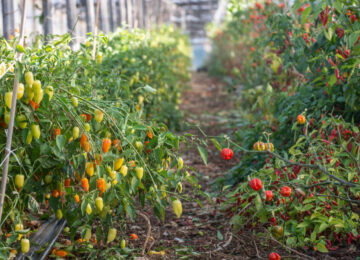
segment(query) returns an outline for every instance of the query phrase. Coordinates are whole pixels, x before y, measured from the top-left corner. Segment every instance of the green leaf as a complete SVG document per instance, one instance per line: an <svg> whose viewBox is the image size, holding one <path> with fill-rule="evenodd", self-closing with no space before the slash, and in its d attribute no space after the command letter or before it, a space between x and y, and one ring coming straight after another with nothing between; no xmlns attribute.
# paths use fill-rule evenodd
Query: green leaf
<svg viewBox="0 0 360 260"><path fill-rule="evenodd" d="M322 223L319 228L319 232L318 230L319 233L323 232L326 228L328 228L329 225L326 223Z"/></svg>
<svg viewBox="0 0 360 260"><path fill-rule="evenodd" d="M26 53L26 51L22 45L18 44L16 47L16 51L22 53Z"/></svg>
<svg viewBox="0 0 360 260"><path fill-rule="evenodd" d="M321 252L322 253L327 253L328 251L328 250L325 246L325 245L321 243L317 243L319 244L315 244L317 245L315 246L317 251Z"/></svg>
<svg viewBox="0 0 360 260"><path fill-rule="evenodd" d="M221 150L221 145L220 144L216 139L212 138L210 139L215 146L220 152Z"/></svg>
<svg viewBox="0 0 360 260"><path fill-rule="evenodd" d="M263 206L261 198L258 192L255 199L255 207L258 212Z"/></svg>
<svg viewBox="0 0 360 260"><path fill-rule="evenodd" d="M359 215L353 212L351 218L352 219L358 221L359 219Z"/></svg>
<svg viewBox="0 0 360 260"><path fill-rule="evenodd" d="M360 34L360 32L358 31L356 31L352 33L349 37L349 46L353 46L354 44L357 40Z"/></svg>
<svg viewBox="0 0 360 260"><path fill-rule="evenodd" d="M136 190L138 186L139 182L138 178L134 176L133 178L132 176L131 183L131 189L133 194L137 193L136 192Z"/></svg>
<svg viewBox="0 0 360 260"><path fill-rule="evenodd" d="M155 94L157 90L148 85L147 85L143 87L144 90L153 94L154 92Z"/></svg>
<svg viewBox="0 0 360 260"><path fill-rule="evenodd" d="M317 232L315 231L314 230L311 234L310 238L312 242L315 242L316 240Z"/></svg>
<svg viewBox="0 0 360 260"><path fill-rule="evenodd" d="M235 226L235 227L240 225L242 223L242 219L239 215L235 215L231 218L230 223L230 224Z"/></svg>
<svg viewBox="0 0 360 260"><path fill-rule="evenodd" d="M133 207L129 204L126 204L126 211L129 216L131 220L133 220L135 216L135 211Z"/></svg>
<svg viewBox="0 0 360 260"><path fill-rule="evenodd" d="M311 204L307 204L301 208L302 213L304 211L305 211L309 210L313 208L313 205Z"/></svg>
<svg viewBox="0 0 360 260"><path fill-rule="evenodd" d="M23 229L25 230L21 230L15 231L15 233L20 234L25 234L29 233L31 229Z"/></svg>
<svg viewBox="0 0 360 260"><path fill-rule="evenodd" d="M217 238L222 241L223 240L223 236L219 230L217 232Z"/></svg>
<svg viewBox="0 0 360 260"><path fill-rule="evenodd" d="M301 228L309 226L309 223L307 222L302 222L296 226L298 227L296 228Z"/></svg>
<svg viewBox="0 0 360 260"><path fill-rule="evenodd" d="M307 19L311 12L312 8L310 5L309 7L304 10L302 14L302 24L305 24L307 21Z"/></svg>
<svg viewBox="0 0 360 260"><path fill-rule="evenodd" d="M208 157L207 150L203 147L198 145L197 147L200 155L205 164L206 165L207 165L207 161Z"/></svg>
<svg viewBox="0 0 360 260"><path fill-rule="evenodd" d="M334 29L330 27L327 32L326 29L324 32L325 36L327 39L327 40L331 41L332 38L334 33Z"/></svg>
<svg viewBox="0 0 360 260"><path fill-rule="evenodd" d="M337 12L342 13L342 7L340 2L338 1L333 1L332 3L335 8Z"/></svg>
<svg viewBox="0 0 360 260"><path fill-rule="evenodd" d="M38 212L40 207L39 208L39 203L37 201L34 197L30 196L28 203L28 208L32 210L30 211L37 212Z"/></svg>
<svg viewBox="0 0 360 260"><path fill-rule="evenodd" d="M62 135L58 135L56 138L56 144L59 149L59 150L63 150L63 149L65 145L65 137Z"/></svg>

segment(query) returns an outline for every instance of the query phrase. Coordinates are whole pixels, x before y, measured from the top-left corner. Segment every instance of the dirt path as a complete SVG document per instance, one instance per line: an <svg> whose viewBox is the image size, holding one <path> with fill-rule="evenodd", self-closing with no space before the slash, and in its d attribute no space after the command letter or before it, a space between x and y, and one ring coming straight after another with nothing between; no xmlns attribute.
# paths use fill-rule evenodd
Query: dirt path
<svg viewBox="0 0 360 260"><path fill-rule="evenodd" d="M164 223L158 220L150 209L145 212L149 217L151 222L151 237L146 250L165 251L165 255L148 256L134 259L222 259L268 259L269 253L276 251L284 259L304 259L302 254L306 253L301 249L288 252L281 243L266 239L260 236L255 236L251 230L243 230L235 233L229 223L229 219L225 217L217 207L216 199L219 195L217 190L213 190L212 182L218 177L223 175L238 162L236 154L230 162L221 160L220 152L214 147L210 145L206 148L208 152L208 166L204 164L195 146L182 147L182 155L184 162L189 168L191 174L197 176L199 183L204 194L200 195L194 192L192 186L185 185L183 195L188 196L191 200L187 201L183 200L183 215L177 220L170 206L167 209ZM204 73L195 73L192 78L191 87L184 92L181 108L185 115L185 125L189 126L183 133L190 133L201 137L201 132L193 126L197 125L208 135L216 136L230 132L228 120L231 120L231 112L235 107L231 97L222 83ZM142 248L146 235L147 226L142 218L138 217L134 223L129 223L129 232L136 232L140 239L134 242L130 242L130 248ZM313 252L312 256L316 259L324 259L331 260L340 258ZM353 259L346 257L346 253L341 259Z"/></svg>
<svg viewBox="0 0 360 260"><path fill-rule="evenodd" d="M229 169L236 164L236 160L227 163L221 159L219 151L213 146L207 147L208 155L208 165L206 166L199 155L196 147L182 148L182 156L186 165L192 169L190 173L197 176L202 190L206 193L208 198L194 194L191 186L185 185L183 194L193 198L196 197L202 206L195 202L189 202L183 201L183 214L180 220L176 218L169 206L165 218L165 223L162 223L149 212L152 238L150 242L151 250L166 251L166 256L152 256L151 259L251 259L247 256L244 258L240 256L239 247L233 235L230 226L216 207L215 199L211 184L217 177L221 176ZM191 88L184 91L183 100L181 107L185 114L186 123L190 125L199 125L206 134L213 136L226 133L228 129L224 128L226 124L223 120L225 114L234 107L223 84L203 73L196 73L192 76ZM144 222L140 227L133 227L142 237L133 246L141 247L145 236L146 226ZM200 131L195 127L190 127L183 132L201 136ZM138 218L138 223L144 220ZM222 248L223 244L227 247Z"/></svg>

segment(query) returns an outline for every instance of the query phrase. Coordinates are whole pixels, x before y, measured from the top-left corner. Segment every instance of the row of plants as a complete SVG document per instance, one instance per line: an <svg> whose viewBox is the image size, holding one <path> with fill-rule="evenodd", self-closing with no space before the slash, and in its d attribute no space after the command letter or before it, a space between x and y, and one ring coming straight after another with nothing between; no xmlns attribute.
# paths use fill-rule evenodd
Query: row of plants
<svg viewBox="0 0 360 260"><path fill-rule="evenodd" d="M29 249L29 237L34 231L32 220L47 219L54 214L58 220L65 218L67 222L66 236L71 242L65 246L60 244L51 253L58 257L72 256L92 258L99 257L122 257L132 251L126 245L128 238L126 224L127 218L134 219L140 209L149 206L160 219L164 219L166 205L171 204L178 218L182 211L181 200L182 184L188 182L197 187L196 179L188 174L178 153L179 144L183 138L172 133L169 128L176 128L181 115L177 107L181 94L181 85L188 80L189 52L188 39L172 27L164 27L150 31L136 30L132 32L121 30L111 35L90 36L77 52L69 48L70 36L55 36L47 43L38 38L34 45L14 47L16 39L9 42L2 41L0 46L1 122L0 140L2 152L4 151L15 74L19 80L15 125L10 158L9 173L3 216L1 220L0 258L6 258L21 251L25 254ZM15 51L22 52L22 59L14 62ZM95 60L91 56L95 38L97 43ZM132 234L131 239L137 239L137 234Z"/></svg>
<svg viewBox="0 0 360 260"><path fill-rule="evenodd" d="M218 184L232 189L224 194L226 201L219 200L221 206L237 230L251 229L268 237L271 235L286 245L325 253L357 242L359 238L359 218L360 190L358 182L359 176L359 113L357 84L359 77L358 43L360 24L358 20L358 4L354 1L295 1L291 6L286 2L275 3L270 0L245 4L241 1L233 0L229 4L227 21L219 28L211 28L213 50L209 64L211 73L224 77L229 84L229 91L240 90L238 120L233 126L238 129L230 138L220 138L221 144L230 147L241 160L224 178L218 180Z"/></svg>

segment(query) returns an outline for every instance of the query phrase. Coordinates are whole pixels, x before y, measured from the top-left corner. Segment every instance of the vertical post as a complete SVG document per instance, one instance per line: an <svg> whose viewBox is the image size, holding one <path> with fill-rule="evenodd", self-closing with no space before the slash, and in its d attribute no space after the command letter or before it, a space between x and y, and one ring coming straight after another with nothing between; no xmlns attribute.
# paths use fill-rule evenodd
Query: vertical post
<svg viewBox="0 0 360 260"><path fill-rule="evenodd" d="M116 4L117 20L117 27L121 27L122 21L122 15L121 11L122 13L121 7L122 9L121 2L120 0L118 2L117 0L115 4Z"/></svg>
<svg viewBox="0 0 360 260"><path fill-rule="evenodd" d="M138 16L139 26L140 28L144 28L144 18L145 20L144 13L144 0L138 0Z"/></svg>
<svg viewBox="0 0 360 260"><path fill-rule="evenodd" d="M44 33L45 39L46 39L48 35L53 34L53 21L52 23L53 15L53 0L44 0L42 1L43 5L43 14L44 20L43 18L44 29Z"/></svg>
<svg viewBox="0 0 360 260"><path fill-rule="evenodd" d="M12 7L13 7L12 0L2 0L2 12L3 28L3 32L5 39L9 39L11 35L15 34L14 33L14 11Z"/></svg>
<svg viewBox="0 0 360 260"><path fill-rule="evenodd" d="M0 19L0 35L3 35L3 19ZM3 15L2 2L1 0L0 3L0 14Z"/></svg>
<svg viewBox="0 0 360 260"><path fill-rule="evenodd" d="M67 20L67 32L72 36L73 36L73 32L75 32L76 13L76 0L66 0L66 4ZM70 42L71 45L74 45L72 44L74 43Z"/></svg>
<svg viewBox="0 0 360 260"><path fill-rule="evenodd" d="M148 27L148 12L146 0L142 0L143 4L142 3L143 7L143 25L146 30Z"/></svg>
<svg viewBox="0 0 360 260"><path fill-rule="evenodd" d="M96 40L98 39L96 39L98 31L99 14L100 4L100 0L97 1L96 10L95 22L94 29L94 35L92 54L92 60L95 60L96 50L96 45L97 41Z"/></svg>
<svg viewBox="0 0 360 260"><path fill-rule="evenodd" d="M8 171L9 163L11 152L12 137L13 133L15 115L16 109L16 105L18 89L18 82L17 73L15 73L14 83L14 87L12 95L12 100L10 112L9 125L8 129L6 145L5 150L5 156L4 169L2 177L0 203L0 224L1 222L2 214L5 195L8 176ZM18 44L23 45L24 34L26 15L27 0L23 0L23 7L21 19L20 36ZM16 58L18 59L21 57L21 53L17 53Z"/></svg>
<svg viewBox="0 0 360 260"><path fill-rule="evenodd" d="M133 26L133 22L132 24L133 18L132 11L133 9L132 4L132 0L126 0L127 6L127 22L129 26L130 27L132 28Z"/></svg>
<svg viewBox="0 0 360 260"><path fill-rule="evenodd" d="M11 24L11 28L14 30L12 32L13 36L15 32L15 28L16 12L15 5L16 5L18 1L16 0L12 0L14 1L10 1L11 5L11 14L13 18L10 20Z"/></svg>
<svg viewBox="0 0 360 260"><path fill-rule="evenodd" d="M109 18L110 29L113 33L116 30L117 26L117 18L116 5L115 0L108 0L108 4Z"/></svg>
<svg viewBox="0 0 360 260"><path fill-rule="evenodd" d="M103 1L103 4L100 5L100 11L99 16L100 28L104 33L108 33L109 31L109 14L108 9L107 0L100 0Z"/></svg>
<svg viewBox="0 0 360 260"><path fill-rule="evenodd" d="M37 25L36 16L36 12L35 8L31 8L32 20L32 29L33 33L36 33L37 31ZM32 0L32 6L35 7L36 1L37 0Z"/></svg>
<svg viewBox="0 0 360 260"><path fill-rule="evenodd" d="M162 21L162 0L157 0L158 5L157 7L156 14L157 12L156 19L156 24L159 25Z"/></svg>
<svg viewBox="0 0 360 260"><path fill-rule="evenodd" d="M181 28L184 33L186 29L186 12L184 8L182 8L181 11Z"/></svg>
<svg viewBox="0 0 360 260"><path fill-rule="evenodd" d="M128 22L128 7L127 0L120 0L120 2L124 4L121 5L124 7L122 11L123 22L127 24Z"/></svg>
<svg viewBox="0 0 360 260"><path fill-rule="evenodd" d="M139 24L138 17L138 0L132 0L133 8L133 27L136 28L137 28Z"/></svg>
<svg viewBox="0 0 360 260"><path fill-rule="evenodd" d="M148 18L149 28L151 28L155 22L156 18L156 13L155 11L157 7L157 2L156 0L152 1L153 0L149 1L149 14Z"/></svg>
<svg viewBox="0 0 360 260"><path fill-rule="evenodd" d="M86 22L86 29L87 33L89 32L93 32L94 30L94 21L95 21L94 17L95 13L94 8L94 0L84 0L85 4Z"/></svg>

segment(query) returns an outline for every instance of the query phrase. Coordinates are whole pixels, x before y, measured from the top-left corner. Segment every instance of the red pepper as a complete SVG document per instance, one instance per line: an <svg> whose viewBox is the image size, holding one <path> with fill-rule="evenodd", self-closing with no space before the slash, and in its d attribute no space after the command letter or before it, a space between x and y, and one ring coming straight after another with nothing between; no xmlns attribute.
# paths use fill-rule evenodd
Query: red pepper
<svg viewBox="0 0 360 260"><path fill-rule="evenodd" d="M332 66L335 66L335 63L331 60L333 59L329 58L328 61Z"/></svg>
<svg viewBox="0 0 360 260"><path fill-rule="evenodd" d="M320 13L319 18L322 23L323 26L326 26L328 20L328 16L329 10L327 6L324 13L324 11L323 11Z"/></svg>
<svg viewBox="0 0 360 260"><path fill-rule="evenodd" d="M335 75L338 80L340 77L339 69L337 68L335 68Z"/></svg>
<svg viewBox="0 0 360 260"><path fill-rule="evenodd" d="M340 29L338 26L337 28L336 31L337 29L337 34L340 39L343 37L344 33L344 29Z"/></svg>
<svg viewBox="0 0 360 260"><path fill-rule="evenodd" d="M352 24L353 23L358 20L355 14L353 14L350 16L350 20Z"/></svg>

